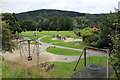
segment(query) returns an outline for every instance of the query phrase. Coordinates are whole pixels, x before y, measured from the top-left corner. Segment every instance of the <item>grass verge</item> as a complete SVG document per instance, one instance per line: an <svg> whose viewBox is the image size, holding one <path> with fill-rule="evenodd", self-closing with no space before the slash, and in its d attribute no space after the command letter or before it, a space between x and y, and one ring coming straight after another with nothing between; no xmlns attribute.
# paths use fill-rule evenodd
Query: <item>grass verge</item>
<svg viewBox="0 0 120 80"><path fill-rule="evenodd" d="M83 41L76 41L74 42L64 42L58 43L54 43L54 45L59 46L67 47L79 49L83 49L84 47L83 43L81 42ZM75 43L80 43L80 45L75 45Z"/></svg>
<svg viewBox="0 0 120 80"><path fill-rule="evenodd" d="M76 71L73 71L74 67L76 63L77 62L71 62L67 63L63 62L50 62L55 64L55 68L49 73L53 76L53 74L55 78L70 78L72 74L81 70L88 67L88 65L92 65L93 64L101 66L106 66L106 63L107 57L101 57L91 56L93 57L88 57L87 60L87 66L84 66L84 59L81 59L76 69Z"/></svg>
<svg viewBox="0 0 120 80"><path fill-rule="evenodd" d="M43 42L48 43L60 42L64 42L61 40L53 40L51 39L55 37L49 36L44 38L43 38L39 41Z"/></svg>
<svg viewBox="0 0 120 80"><path fill-rule="evenodd" d="M21 37L27 37L31 39L37 39L37 36L29 35L18 35ZM38 38L42 37L43 36L38 36Z"/></svg>
<svg viewBox="0 0 120 80"><path fill-rule="evenodd" d="M79 51L71 50L67 49L59 48L50 47L46 49L48 50L47 51L54 54L63 55L79 55L83 52Z"/></svg>

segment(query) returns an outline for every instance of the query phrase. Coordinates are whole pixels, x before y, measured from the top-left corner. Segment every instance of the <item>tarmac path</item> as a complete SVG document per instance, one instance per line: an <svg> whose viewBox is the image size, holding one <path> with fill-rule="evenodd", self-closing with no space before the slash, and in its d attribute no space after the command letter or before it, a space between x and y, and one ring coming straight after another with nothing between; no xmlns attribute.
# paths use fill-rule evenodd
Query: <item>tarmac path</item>
<svg viewBox="0 0 120 80"><path fill-rule="evenodd" d="M38 42L42 44L41 46L40 44L40 52L42 52L44 54L50 55L52 57L51 61L60 62L70 62L77 61L79 57L79 55L77 56L72 56L60 55L54 54L46 51L47 48L50 47L54 47L54 46L59 48L70 49L71 50L82 51L82 49L78 49L66 47L60 46L52 45L52 43L44 43L39 40L45 37L49 36L50 35L46 35L42 37L41 36L38 40L40 41ZM91 50L87 50L88 54L86 55L87 57L94 56L100 56L100 57L104 56L108 56L106 52L98 51ZM81 58L84 58L84 56L83 54Z"/></svg>

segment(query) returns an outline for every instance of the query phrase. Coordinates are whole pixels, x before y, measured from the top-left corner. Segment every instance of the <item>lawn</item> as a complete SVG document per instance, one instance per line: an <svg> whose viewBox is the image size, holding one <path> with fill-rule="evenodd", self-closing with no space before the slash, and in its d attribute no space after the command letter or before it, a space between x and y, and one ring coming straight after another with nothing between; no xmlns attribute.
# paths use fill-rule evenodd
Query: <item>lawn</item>
<svg viewBox="0 0 120 80"><path fill-rule="evenodd" d="M24 34L32 34L36 33L42 36L45 35L55 35L60 34L62 36L67 37L65 36L70 36L72 38L80 38L81 40L81 37L76 36L73 31L58 31L60 32L54 31L44 31L40 32L36 31L25 31L27 32L22 32L21 35Z"/></svg>
<svg viewBox="0 0 120 80"><path fill-rule="evenodd" d="M71 50L67 49L59 48L50 47L46 49L48 50L47 51L54 54L63 55L79 55L83 52L79 51Z"/></svg>
<svg viewBox="0 0 120 80"><path fill-rule="evenodd" d="M60 42L64 42L61 40L53 40L51 39L56 37L49 36L44 38L43 38L39 41L47 43Z"/></svg>
<svg viewBox="0 0 120 80"><path fill-rule="evenodd" d="M61 62L50 62L55 64L55 68L51 71L50 70L51 77L60 78L70 78L70 77L72 74L81 70L88 67L89 66L84 66L83 62L84 64L84 59L81 59L76 69L76 71L73 71L74 67L76 63L77 62L67 62L69 63ZM88 58L90 57L87 58L87 65L92 65L93 64L101 66L106 66L106 63L107 57L99 57L91 56L93 57Z"/></svg>
<svg viewBox="0 0 120 80"><path fill-rule="evenodd" d="M36 31L25 31L27 32L22 32L20 35L20 37L29 37L31 39L36 39L38 37L31 35L23 35L26 34L32 34L36 33L40 35L38 36L41 37L45 35L49 35L49 36L42 39L41 40L41 41L46 43L55 42L62 42L64 41L54 40L50 40L55 37L51 37L54 35L54 36L58 34L58 32L61 36L65 37L70 36L69 38L75 38L80 39L82 38L77 36L72 32L74 31L58 31L60 32L54 31L44 31L40 32ZM51 36L50 37L50 35L51 35Z"/></svg>
<svg viewBox="0 0 120 80"><path fill-rule="evenodd" d="M64 37L71 36L67 38L69 38L82 39L82 37L79 37L73 33L65 33L63 34L59 34Z"/></svg>
<svg viewBox="0 0 120 80"><path fill-rule="evenodd" d="M37 36L29 35L22 35L22 34L18 36L23 37L27 37L31 39L37 39ZM43 37L39 35L38 38Z"/></svg>
<svg viewBox="0 0 120 80"><path fill-rule="evenodd" d="M74 48L79 49L83 49L84 47L83 43L81 42L83 41L77 41L73 42L67 42L55 43L53 45L66 47ZM75 43L80 43L80 45L75 45Z"/></svg>
<svg viewBox="0 0 120 80"><path fill-rule="evenodd" d="M2 69L3 67L2 72L3 79L4 78L70 78L70 77L73 73L78 72L78 71L83 69L87 67L87 66L85 67L83 63L84 59L81 59L77 67L76 71L73 71L73 69L76 63L76 61L74 62L67 62L69 63L63 62L47 62L50 63L54 63L55 65L54 69L51 70L47 72L44 71L43 68L41 68L38 66L29 67L29 68L25 66L15 63L14 63L7 61L3 61L2 65L3 63ZM97 57L93 56L89 58L88 56L87 61L87 65L91 65L94 64L102 66L106 66L106 61L107 57Z"/></svg>
<svg viewBox="0 0 120 80"><path fill-rule="evenodd" d="M43 35L53 35L59 33L73 33L73 31L58 31L60 32L54 31L44 31L40 32L36 31L28 31L20 33L23 34L34 34L35 33Z"/></svg>

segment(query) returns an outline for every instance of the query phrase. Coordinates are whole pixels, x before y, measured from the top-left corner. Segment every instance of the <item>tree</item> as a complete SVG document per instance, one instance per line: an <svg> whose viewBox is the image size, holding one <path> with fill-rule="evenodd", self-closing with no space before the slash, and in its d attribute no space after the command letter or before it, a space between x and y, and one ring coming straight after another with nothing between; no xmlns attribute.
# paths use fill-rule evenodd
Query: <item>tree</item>
<svg viewBox="0 0 120 80"><path fill-rule="evenodd" d="M91 46L93 46L91 44L92 42L96 42L98 39L98 35L94 33L93 32L90 28L87 28L83 29L83 30L81 34L82 37L85 44Z"/></svg>
<svg viewBox="0 0 120 80"><path fill-rule="evenodd" d="M3 21L7 24L9 25L8 28L12 33L13 34L15 34L16 30L17 31L20 33L22 31L19 24L14 17L16 16L13 17L11 13L2 13L2 21Z"/></svg>
<svg viewBox="0 0 120 80"><path fill-rule="evenodd" d="M26 29L27 31L32 30L30 31L35 31L36 30L36 26L35 22L34 22L31 20L26 20L22 22L21 21L21 26L22 30L25 30Z"/></svg>
<svg viewBox="0 0 120 80"><path fill-rule="evenodd" d="M81 36L81 30L77 28L74 28L73 31L77 36Z"/></svg>
<svg viewBox="0 0 120 80"><path fill-rule="evenodd" d="M112 47L110 49L111 54L109 63L111 64L115 72L116 76L118 79L119 80L120 78L120 11L116 10L116 12L114 13L110 13L109 18L108 16L109 23L107 24L109 24L111 29L112 29L111 33L111 37L110 37L112 41L111 45Z"/></svg>
<svg viewBox="0 0 120 80"><path fill-rule="evenodd" d="M60 32L60 28L56 28L57 33L59 30Z"/></svg>
<svg viewBox="0 0 120 80"><path fill-rule="evenodd" d="M38 31L41 32L42 32L42 28L39 28Z"/></svg>
<svg viewBox="0 0 120 80"><path fill-rule="evenodd" d="M18 20L15 13L12 13L12 15L17 22L18 22Z"/></svg>
<svg viewBox="0 0 120 80"><path fill-rule="evenodd" d="M97 43L97 47L103 48L108 47L110 47L109 43L111 43L111 41L110 36L107 35L110 35L111 30L109 29L111 28L105 25L101 27L100 28L100 29L98 37L99 37ZM107 21L104 23L105 24Z"/></svg>
<svg viewBox="0 0 120 80"><path fill-rule="evenodd" d="M8 29L9 25L4 22L2 22L2 36L1 35L0 37L2 37L2 50L4 52L8 51L12 52L12 49L14 49L15 45L12 41L12 34L10 30ZM1 26L0 25L0 27L1 27Z"/></svg>

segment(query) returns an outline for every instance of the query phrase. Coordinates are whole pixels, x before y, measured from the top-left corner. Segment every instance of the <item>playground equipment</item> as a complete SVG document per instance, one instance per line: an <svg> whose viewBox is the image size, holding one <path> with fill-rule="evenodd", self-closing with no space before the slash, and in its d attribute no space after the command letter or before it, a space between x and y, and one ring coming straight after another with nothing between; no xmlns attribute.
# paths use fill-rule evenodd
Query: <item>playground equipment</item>
<svg viewBox="0 0 120 80"><path fill-rule="evenodd" d="M32 56L30 54L30 41L32 40L28 39L28 61L32 60Z"/></svg>
<svg viewBox="0 0 120 80"><path fill-rule="evenodd" d="M61 35L58 35L56 36L58 40L66 40L66 37L62 37Z"/></svg>
<svg viewBox="0 0 120 80"><path fill-rule="evenodd" d="M101 69L101 67L97 65L91 65L87 67L89 68L88 69L95 71L97 71Z"/></svg>
<svg viewBox="0 0 120 80"><path fill-rule="evenodd" d="M22 56L29 56L27 57L29 62L30 61L31 61L33 57L33 55L37 53L37 65L39 62L39 55L40 51L39 47L40 43L37 41L39 40L37 40L38 38L38 37L37 34L32 35L37 37L37 38L37 39L28 39L23 40L19 41L18 40L18 49L20 50L20 54L21 58ZM31 43L32 42L34 42L36 43L31 45ZM31 49L31 46L34 46L33 47L33 49ZM27 55L25 53L25 52L29 54ZM19 40L19 38L17 39Z"/></svg>
<svg viewBox="0 0 120 80"><path fill-rule="evenodd" d="M80 54L79 58L76 64L75 65L74 69L72 70L75 71L80 60L82 56L84 53L84 66L86 66L86 47L84 47L82 53L82 54Z"/></svg>
<svg viewBox="0 0 120 80"><path fill-rule="evenodd" d="M92 47L86 46L83 48L82 54L80 54L79 58L76 64L75 65L74 69L72 70L75 71L80 60L83 54L84 54L84 66L86 66L86 49L93 49L103 51L107 52L109 55L109 49L101 49ZM96 65L90 65L90 66L87 67L91 70L97 71L101 69L100 66ZM94 68L97 67L95 68L97 69L93 69L93 67L94 66Z"/></svg>

